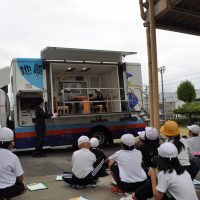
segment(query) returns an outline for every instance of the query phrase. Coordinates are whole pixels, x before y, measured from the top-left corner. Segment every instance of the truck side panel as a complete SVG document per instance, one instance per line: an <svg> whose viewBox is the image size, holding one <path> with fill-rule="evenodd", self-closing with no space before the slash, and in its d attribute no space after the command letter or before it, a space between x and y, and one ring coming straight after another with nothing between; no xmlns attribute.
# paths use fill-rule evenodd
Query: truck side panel
<svg viewBox="0 0 200 200"><path fill-rule="evenodd" d="M118 121L102 122L92 123L76 124L50 125L47 127L46 138L46 146L50 146L71 145L77 141L78 137L81 135L88 135L91 129L95 127L100 126L106 127L109 131L113 139L115 139L119 138L125 133L129 132L135 135L137 135L138 130L139 131L144 130L145 125L143 121L142 120L138 120L134 122L126 120L127 121ZM35 145L36 140L36 136L34 128L34 126L28 126L30 127L26 127L16 128L15 132L16 142L16 147L20 149L27 148L33 148Z"/></svg>

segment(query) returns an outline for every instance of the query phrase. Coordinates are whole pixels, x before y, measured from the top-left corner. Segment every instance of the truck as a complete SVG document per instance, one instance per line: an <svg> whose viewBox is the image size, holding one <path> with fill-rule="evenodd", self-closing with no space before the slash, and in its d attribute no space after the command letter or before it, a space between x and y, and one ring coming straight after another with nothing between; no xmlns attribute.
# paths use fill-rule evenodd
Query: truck
<svg viewBox="0 0 200 200"><path fill-rule="evenodd" d="M142 87L141 65L137 63L128 63L124 62L125 56L136 54L134 52L110 51L83 49L52 47L47 47L40 52L41 58L16 58L12 59L9 69L9 77L7 78L1 73L9 83L7 92L1 89L0 95L2 104L1 109L5 109L1 113L2 126L6 126L11 127L14 131L15 137L16 149L30 149L34 147L36 142L36 135L34 126L35 116L35 108L38 104L40 97L44 99L48 112L53 114L53 117L47 120L46 143L46 147L69 145L75 145L78 138L82 135L86 135L90 137L97 137L102 145L113 142L114 139L119 139L123 134L128 132L137 135L137 132L144 130L146 123L138 114L134 107L142 101L142 96L139 90L130 89L134 86ZM95 99L95 92L99 91L103 95L103 99L97 102ZM2 84L0 87L6 86Z"/></svg>

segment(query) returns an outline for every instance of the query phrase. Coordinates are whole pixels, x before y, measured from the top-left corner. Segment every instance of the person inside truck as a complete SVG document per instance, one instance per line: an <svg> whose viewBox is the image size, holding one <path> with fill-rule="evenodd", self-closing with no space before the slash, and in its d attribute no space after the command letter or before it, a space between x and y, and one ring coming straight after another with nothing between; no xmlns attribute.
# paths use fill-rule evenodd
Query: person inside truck
<svg viewBox="0 0 200 200"><path fill-rule="evenodd" d="M58 102L58 104L59 108L58 106L59 114L60 112L64 114L66 112L68 114L70 114L72 109L72 103L69 103L70 99L71 90L69 89L65 90L61 90L58 95L58 100L57 98ZM66 111L64 113L63 110L63 103L64 103ZM64 91L64 96L63 94Z"/></svg>
<svg viewBox="0 0 200 200"><path fill-rule="evenodd" d="M2 127L4 128L0 128L0 199L4 200L9 199L22 194L26 192L26 188L23 182L23 173L24 173L19 160L17 156L11 152L14 146L14 135L12 130L6 127Z"/></svg>
<svg viewBox="0 0 200 200"><path fill-rule="evenodd" d="M101 90L95 89L95 91L96 97L94 99L95 103L94 101L93 106L92 108L94 112L102 112L103 110L107 111L106 107L106 103L104 98L101 92L99 91Z"/></svg>

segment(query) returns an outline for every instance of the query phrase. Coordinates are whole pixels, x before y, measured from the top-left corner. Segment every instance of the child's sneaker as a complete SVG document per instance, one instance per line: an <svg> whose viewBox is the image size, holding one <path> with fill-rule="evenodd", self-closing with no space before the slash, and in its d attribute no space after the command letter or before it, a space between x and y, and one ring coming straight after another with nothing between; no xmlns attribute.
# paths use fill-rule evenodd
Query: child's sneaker
<svg viewBox="0 0 200 200"><path fill-rule="evenodd" d="M110 185L111 184L113 186L117 186L117 183L115 181L111 181Z"/></svg>
<svg viewBox="0 0 200 200"><path fill-rule="evenodd" d="M87 187L92 188L96 188L96 183L90 183L92 184L88 184Z"/></svg>
<svg viewBox="0 0 200 200"><path fill-rule="evenodd" d="M124 194L124 191L117 186L113 186L112 188L111 186L111 192L114 193L120 194Z"/></svg>
<svg viewBox="0 0 200 200"><path fill-rule="evenodd" d="M96 179L98 180L93 180L89 185L88 183L87 187L94 188L96 188L96 183L100 180Z"/></svg>
<svg viewBox="0 0 200 200"><path fill-rule="evenodd" d="M82 185L78 185L74 184L72 185L71 185L73 189L82 189L86 186Z"/></svg>
<svg viewBox="0 0 200 200"><path fill-rule="evenodd" d="M133 200L132 195L127 196L119 199L122 200Z"/></svg>

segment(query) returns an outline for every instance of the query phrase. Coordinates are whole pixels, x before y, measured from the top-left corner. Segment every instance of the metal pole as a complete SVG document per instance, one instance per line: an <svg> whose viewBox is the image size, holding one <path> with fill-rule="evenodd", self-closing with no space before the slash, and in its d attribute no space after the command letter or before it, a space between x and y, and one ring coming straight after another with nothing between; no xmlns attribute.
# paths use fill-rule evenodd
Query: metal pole
<svg viewBox="0 0 200 200"><path fill-rule="evenodd" d="M147 27L146 29L147 43L147 47L148 59L148 63L149 79L149 95L150 99L149 97L150 107L150 124L153 128L154 126L154 112L153 114L154 110L153 105L154 100L153 95L153 86L152 69L152 56L151 49L150 32L150 27Z"/></svg>
<svg viewBox="0 0 200 200"><path fill-rule="evenodd" d="M164 120L166 120L165 112L165 108L164 95L164 91L163 78L163 74L166 68L165 67L165 66L158 68L158 71L160 71L161 75L162 91L162 100L163 114Z"/></svg>
<svg viewBox="0 0 200 200"><path fill-rule="evenodd" d="M156 31L154 15L154 0L148 0L149 4L149 11L150 29L150 38L151 44L152 64L153 90L153 104L154 122L154 126L159 132L160 127L159 110L159 101L158 84L158 74L157 67L158 69L157 62L157 52L156 35Z"/></svg>

